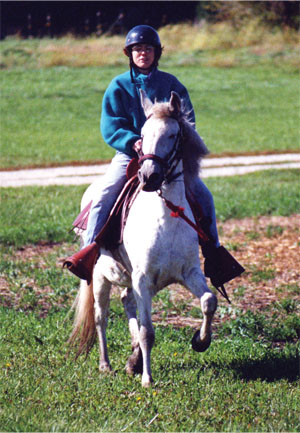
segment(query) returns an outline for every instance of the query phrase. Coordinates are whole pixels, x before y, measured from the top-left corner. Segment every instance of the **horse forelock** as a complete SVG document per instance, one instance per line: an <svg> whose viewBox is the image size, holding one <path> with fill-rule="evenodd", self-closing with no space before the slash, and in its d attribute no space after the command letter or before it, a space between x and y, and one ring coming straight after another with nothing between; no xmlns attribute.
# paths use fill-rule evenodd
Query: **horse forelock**
<svg viewBox="0 0 300 433"><path fill-rule="evenodd" d="M178 113L174 112L168 102L157 102L153 105L151 115L159 119L171 118L177 120L179 123L185 116L185 115L182 111Z"/></svg>

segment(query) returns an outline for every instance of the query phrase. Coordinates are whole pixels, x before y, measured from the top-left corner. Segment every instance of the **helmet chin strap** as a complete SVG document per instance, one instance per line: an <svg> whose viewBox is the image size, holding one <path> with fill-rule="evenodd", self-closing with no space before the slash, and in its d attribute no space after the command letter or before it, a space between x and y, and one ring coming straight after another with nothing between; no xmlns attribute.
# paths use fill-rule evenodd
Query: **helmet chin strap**
<svg viewBox="0 0 300 433"><path fill-rule="evenodd" d="M145 68L139 67L136 65L135 65L139 70L143 70L148 71L152 69L152 64L150 68Z"/></svg>
<svg viewBox="0 0 300 433"><path fill-rule="evenodd" d="M145 71L149 71L150 74L151 72L156 65L157 67L157 63L155 58L150 68L141 68L136 65L133 61L132 55L130 52L130 70L131 82L134 83L135 83L135 81L133 75L133 69L134 67L138 69L138 70Z"/></svg>

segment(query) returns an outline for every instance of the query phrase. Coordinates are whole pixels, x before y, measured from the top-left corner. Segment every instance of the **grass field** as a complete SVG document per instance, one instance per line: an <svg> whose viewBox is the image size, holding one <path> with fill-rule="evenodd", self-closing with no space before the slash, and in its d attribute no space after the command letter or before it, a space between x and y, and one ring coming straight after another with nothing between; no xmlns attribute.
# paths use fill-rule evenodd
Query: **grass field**
<svg viewBox="0 0 300 433"><path fill-rule="evenodd" d="M1 99L2 111L0 168L59 164L75 161L96 161L110 159L115 152L104 143L99 131L99 124L102 96L111 79L128 68L125 56L120 58L121 39L108 39L76 41L72 39L33 41L6 40L1 42L3 58L2 62ZM185 36L185 44L179 45L180 49L176 52L172 44L161 59L161 68L176 75L188 89L195 109L198 131L205 141L212 154L299 150L299 81L298 70L288 53L294 53L295 41L283 45L283 40L267 50L265 45L259 54L253 53L254 47L217 50L213 48L202 49L188 43ZM233 52L237 57L232 64L220 61L220 55L229 61ZM206 56L215 61L215 66L202 60ZM99 58L103 61L99 65L91 60ZM47 63L40 60L49 57L53 60ZM75 61L74 65L67 61L68 56ZM79 62L89 58L91 62L84 64Z"/></svg>
<svg viewBox="0 0 300 433"><path fill-rule="evenodd" d="M102 96L107 85L115 75L125 70L121 67L75 68L56 67L47 69L2 71L2 99L1 158L0 163L2 167L47 165L75 161L109 160L115 152L103 142L99 129ZM295 150L299 148L299 131L297 125L299 118L298 75L279 69L271 69L263 67L224 69L193 66L167 68L167 72L173 72L188 88L195 108L198 131L213 154Z"/></svg>
<svg viewBox="0 0 300 433"><path fill-rule="evenodd" d="M280 300L271 302L261 311L243 311L236 306L237 301L248 289L244 285L236 288L232 307L221 304L218 310L218 325L214 325L215 339L209 351L203 354L196 354L190 348L193 327L164 326L159 319L155 324L156 338L152 363L155 382L151 390L141 389L139 377L131 379L126 376L124 368L130 349L126 320L118 296L112 299L108 337L108 343L115 375L100 376L97 370L98 352L96 346L87 360L66 358L66 342L72 324L68 312L76 293L78 282L74 276L61 269L61 260L73 249L70 236L66 231L77 211L83 187L7 188L1 190L5 213L1 226L1 254L0 269L5 290L1 289L1 303L8 306L0 311L2 324L0 353L2 370L1 390L2 406L0 422L3 431L297 431L299 427L298 407L300 401L299 380L299 306L295 300L299 298L299 285L279 285L276 290L281 294ZM215 197L218 215L221 220L236 216L283 214L299 213L298 172L294 170L256 173L237 178L211 179L207 181ZM154 299L153 312L165 320L175 314L186 319L202 317L199 305L188 309L186 300L174 303L165 289ZM249 265L251 278L258 287L274 276L274 270ZM275 236L284 228L268 225L268 236ZM260 235L249 231L249 239ZM238 244L230 244L235 252L239 248Z"/></svg>
<svg viewBox="0 0 300 433"><path fill-rule="evenodd" d="M299 285L292 277L281 279L282 273L294 275L297 271L290 265L299 247L299 228L295 227L284 238L289 226L270 223L259 231L257 227L261 216L291 216L300 213L299 170L274 170L235 177L206 179L206 183L213 194L220 226L237 217L235 230L226 248L239 256L247 269L242 283L237 282L232 290L232 306L221 300L214 325L214 340L209 350L201 355L192 351L190 341L201 316L200 306L184 298L174 298L168 290L161 291L154 301L156 341L153 351L153 388L146 390L141 388L140 377L127 378L124 368L130 349L128 327L118 295L112 297L108 333L108 343L114 375L98 375L98 347L93 348L89 358L76 361L67 355L66 341L70 333L72 317L68 313L77 292L78 279L61 268L62 259L79 248L68 231L79 209L80 199L86 186L1 188L0 239L0 403L0 425L2 431L197 431L294 432L300 430L299 411L300 402L299 341L300 334ZM161 30L167 47L161 65L163 69L175 74L188 87L196 112L198 129L213 154L229 153L293 151L299 150L299 84L295 34L275 30L267 34L261 29L251 33L248 27L239 33L221 26L190 33L185 26ZM110 159L113 153L102 141L99 131L99 119L103 92L112 77L126 69L126 60L119 57L120 37L107 40L77 40L73 38L58 40L2 41L1 157L0 167L6 168ZM236 239L245 217L254 219L242 238ZM270 265L278 248L280 262Z"/></svg>
<svg viewBox="0 0 300 433"><path fill-rule="evenodd" d="M2 188L0 192L3 209L0 216L0 242L4 245L12 245L20 247L29 243L70 241L74 236L68 230L79 212L81 198L86 186L84 185L79 187L70 186L66 187L60 186L15 188ZM275 171L259 172L238 177L206 179L205 182L213 194L215 202L217 218L222 221L232 218L243 218L247 216L274 215L288 215L300 212L299 181L299 170Z"/></svg>
<svg viewBox="0 0 300 433"><path fill-rule="evenodd" d="M108 340L115 375L99 376L97 369L97 354L95 348L87 361L66 359L65 336L71 328L64 321L66 311L54 312L42 320L34 313L25 314L11 310L1 310L1 336L5 344L5 351L2 355L2 370L1 393L2 397L1 424L2 431L299 431L298 407L300 397L299 384L296 380L298 372L297 346L291 341L281 349L273 347L272 320L267 320L262 316L249 314L229 323L207 353L201 355L193 353L190 347L191 329L178 329L156 325L157 344L153 350L153 373L156 380L151 390L140 389L140 378L129 379L124 372L126 357L130 351L126 323L120 302L114 301L111 306L110 329ZM295 314L284 315L296 321Z"/></svg>

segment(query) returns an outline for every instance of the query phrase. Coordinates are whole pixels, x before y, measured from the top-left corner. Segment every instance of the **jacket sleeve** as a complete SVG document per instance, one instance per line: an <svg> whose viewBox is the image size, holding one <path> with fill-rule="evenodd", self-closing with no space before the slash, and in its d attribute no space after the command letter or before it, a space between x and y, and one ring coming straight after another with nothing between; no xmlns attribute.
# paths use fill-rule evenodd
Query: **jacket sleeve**
<svg viewBox="0 0 300 433"><path fill-rule="evenodd" d="M102 106L100 129L105 142L115 149L131 156L135 156L135 152L131 149L133 145L140 137L139 131L135 130L130 114L130 107L126 105L126 93L114 82L112 82L107 89L103 97Z"/></svg>

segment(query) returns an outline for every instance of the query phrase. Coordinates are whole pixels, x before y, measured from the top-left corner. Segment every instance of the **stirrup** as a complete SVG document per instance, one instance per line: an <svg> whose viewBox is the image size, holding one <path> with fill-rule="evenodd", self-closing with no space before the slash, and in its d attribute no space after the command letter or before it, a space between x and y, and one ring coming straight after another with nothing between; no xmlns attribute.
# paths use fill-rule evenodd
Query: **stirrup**
<svg viewBox="0 0 300 433"><path fill-rule="evenodd" d="M219 287L214 286L221 295L227 300L230 305L231 303L231 302L228 296L225 288L223 284Z"/></svg>
<svg viewBox="0 0 300 433"><path fill-rule="evenodd" d="M237 277L241 275L245 270L233 256L228 252L226 248L222 246L218 247L214 247L213 245L208 243L206 247L202 248L203 254L205 258L204 268L205 276L210 278L212 284L226 300L230 303L228 296L225 289L224 284Z"/></svg>

